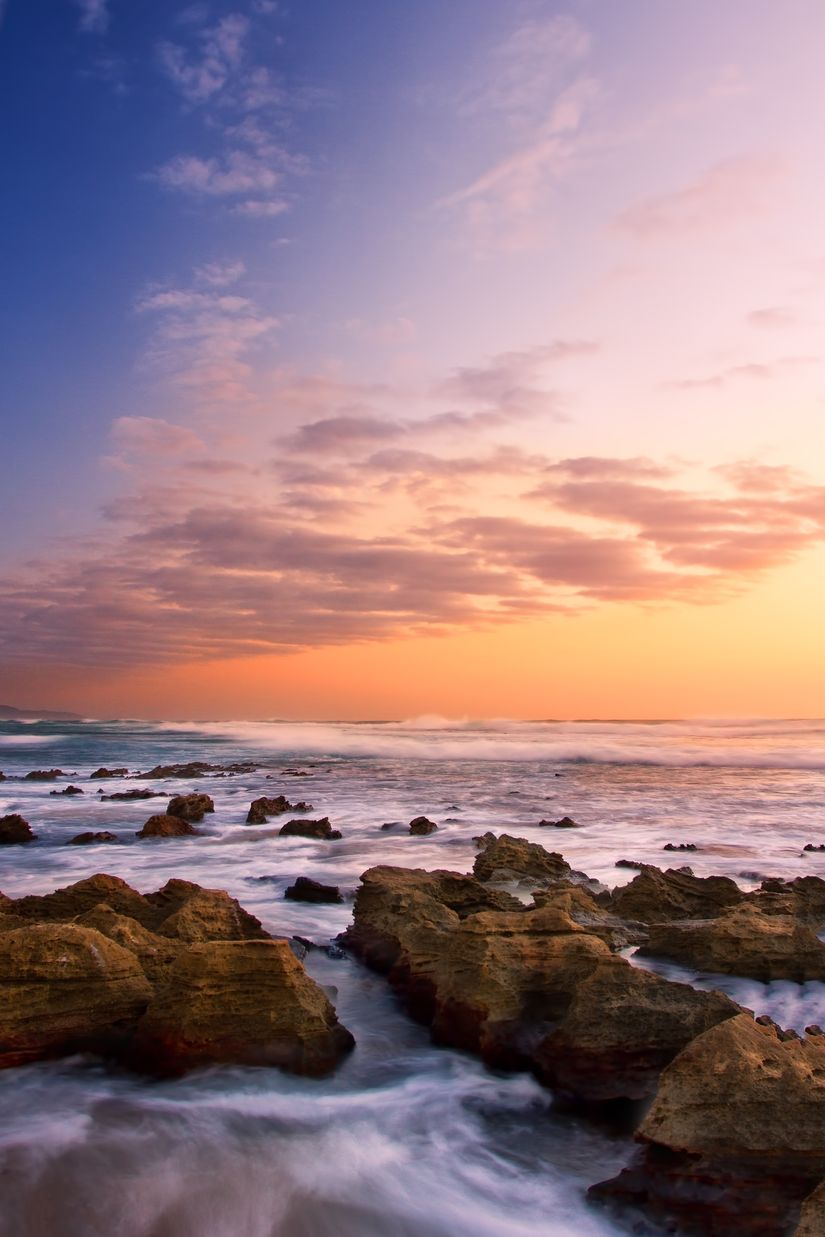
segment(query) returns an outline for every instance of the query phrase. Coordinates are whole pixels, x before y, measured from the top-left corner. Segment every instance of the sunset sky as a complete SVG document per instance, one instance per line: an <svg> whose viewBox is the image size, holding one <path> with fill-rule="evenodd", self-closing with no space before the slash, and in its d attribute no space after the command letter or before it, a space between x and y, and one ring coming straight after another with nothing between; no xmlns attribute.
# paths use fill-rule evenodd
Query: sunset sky
<svg viewBox="0 0 825 1237"><path fill-rule="evenodd" d="M825 711L825 7L820 0L534 0L208 0L0 0L0 414L2 418L0 702L110 716L261 717L822 715Z"/></svg>

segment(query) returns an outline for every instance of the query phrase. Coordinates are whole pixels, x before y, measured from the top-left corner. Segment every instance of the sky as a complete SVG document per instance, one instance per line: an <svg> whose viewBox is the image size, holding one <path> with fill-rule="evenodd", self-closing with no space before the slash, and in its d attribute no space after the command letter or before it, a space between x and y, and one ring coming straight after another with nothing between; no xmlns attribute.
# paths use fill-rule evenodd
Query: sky
<svg viewBox="0 0 825 1237"><path fill-rule="evenodd" d="M164 717L536 717L821 716L825 713L825 153L825 9L819 0L568 0L204 0L0 0L0 528L0 701L24 708L68 708L88 715Z"/></svg>

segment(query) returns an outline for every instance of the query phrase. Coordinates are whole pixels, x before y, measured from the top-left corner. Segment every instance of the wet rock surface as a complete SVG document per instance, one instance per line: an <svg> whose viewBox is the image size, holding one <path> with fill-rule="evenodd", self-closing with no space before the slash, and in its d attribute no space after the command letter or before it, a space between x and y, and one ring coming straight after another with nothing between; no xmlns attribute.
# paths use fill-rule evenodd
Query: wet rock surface
<svg viewBox="0 0 825 1237"><path fill-rule="evenodd" d="M427 817L422 815L414 818L409 822L408 831L412 836L426 836L438 830L438 825Z"/></svg>
<svg viewBox="0 0 825 1237"><path fill-rule="evenodd" d="M528 878L537 882L553 882L570 875L572 869L560 853L548 851L540 845L505 834L497 836L489 832L477 840L481 852L474 862L473 873L477 879L483 881L510 881Z"/></svg>
<svg viewBox="0 0 825 1237"><path fill-rule="evenodd" d="M214 812L214 802L208 794L194 792L189 794L173 796L170 800L167 809L167 814L189 822L199 822L204 819L205 814Z"/></svg>
<svg viewBox="0 0 825 1237"><path fill-rule="evenodd" d="M293 804L284 794L274 797L260 797L251 803L246 820L247 824L265 824L269 817L283 814L290 811L311 811L313 806L303 800Z"/></svg>
<svg viewBox="0 0 825 1237"><path fill-rule="evenodd" d="M108 843L115 843L119 841L118 836L109 831L86 831L75 836L66 843L68 845L84 845Z"/></svg>
<svg viewBox="0 0 825 1237"><path fill-rule="evenodd" d="M285 890L284 897L289 900L313 903L339 903L343 901L338 885L326 885L311 878L300 876Z"/></svg>
<svg viewBox="0 0 825 1237"><path fill-rule="evenodd" d="M151 816L145 823L141 830L136 833L136 837L140 839L151 838L162 838L192 836L197 836L199 831L194 828L190 822L176 815L162 813Z"/></svg>
<svg viewBox="0 0 825 1237"><path fill-rule="evenodd" d="M291 836L322 840L340 840L343 836L341 832L332 828L329 818L324 817L316 820L302 819L295 819L287 822L279 829L279 836Z"/></svg>
<svg viewBox="0 0 825 1237"><path fill-rule="evenodd" d="M614 891L606 903L610 909L623 918L649 924L678 919L715 917L728 907L743 901L746 896L731 878L714 876L704 878L670 868L663 872L651 866L645 866L638 876L627 885Z"/></svg>
<svg viewBox="0 0 825 1237"><path fill-rule="evenodd" d="M29 824L21 815L14 813L0 818L0 845L19 845L34 841L36 837Z"/></svg>

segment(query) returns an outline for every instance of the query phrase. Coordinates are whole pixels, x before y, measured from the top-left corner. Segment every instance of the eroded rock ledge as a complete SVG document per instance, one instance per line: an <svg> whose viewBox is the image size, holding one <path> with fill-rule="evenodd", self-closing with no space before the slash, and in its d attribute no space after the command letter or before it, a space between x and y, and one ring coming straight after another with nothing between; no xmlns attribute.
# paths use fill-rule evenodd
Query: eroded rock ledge
<svg viewBox="0 0 825 1237"><path fill-rule="evenodd" d="M216 1062L279 1066L300 1074L318 1075L330 1072L355 1043L321 988L308 976L284 939L272 939L259 922L224 891L205 889L184 880L170 880L160 891L143 896L119 878L100 874L47 895L0 899L0 1069L85 1050L100 1054L144 1072L168 1076Z"/></svg>

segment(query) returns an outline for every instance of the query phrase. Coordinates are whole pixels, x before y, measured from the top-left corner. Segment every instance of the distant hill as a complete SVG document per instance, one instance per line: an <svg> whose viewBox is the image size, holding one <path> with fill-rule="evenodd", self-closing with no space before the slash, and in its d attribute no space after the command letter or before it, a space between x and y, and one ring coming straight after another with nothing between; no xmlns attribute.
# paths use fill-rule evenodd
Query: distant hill
<svg viewBox="0 0 825 1237"><path fill-rule="evenodd" d="M74 713L63 711L20 709L5 705L0 705L0 720L36 720L41 719L47 721L81 721L81 716Z"/></svg>

